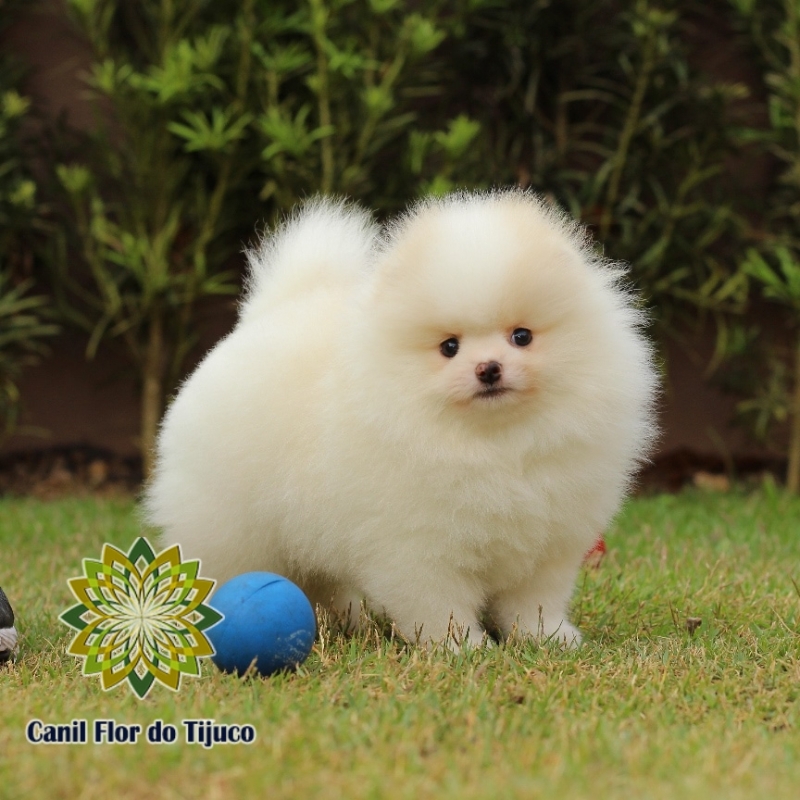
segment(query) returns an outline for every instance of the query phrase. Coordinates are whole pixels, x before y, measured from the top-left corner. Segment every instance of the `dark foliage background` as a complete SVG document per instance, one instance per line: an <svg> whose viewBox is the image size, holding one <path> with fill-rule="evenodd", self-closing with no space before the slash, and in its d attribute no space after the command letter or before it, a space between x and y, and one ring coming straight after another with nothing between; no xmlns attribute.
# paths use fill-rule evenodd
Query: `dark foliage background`
<svg viewBox="0 0 800 800"><path fill-rule="evenodd" d="M95 123L81 132L40 119L35 142L26 133L32 106L22 90L25 64L0 63L0 392L5 430L16 419L16 378L55 326L44 316L50 296L61 325L84 329L89 357L113 337L122 340L142 388L141 445L146 467L164 400L182 377L197 336L197 306L205 297L239 291L238 252L258 224L271 224L301 199L320 192L348 195L389 216L422 194L515 184L533 188L587 223L606 255L631 263L631 277L652 312L652 335L690 338L698 321L712 321L718 344L709 370L740 395L742 417L760 437L769 437L776 423L790 425L790 485L800 485L800 280L798 224L800 205L800 0L435 0L417 4L392 0L230 0L67 0L66 10L91 59L81 78L92 97ZM763 335L753 304L772 304L778 336ZM706 50L710 40L736 56L732 78ZM749 180L755 162L766 176L755 189ZM13 4L0 0L2 18L12 18Z"/></svg>

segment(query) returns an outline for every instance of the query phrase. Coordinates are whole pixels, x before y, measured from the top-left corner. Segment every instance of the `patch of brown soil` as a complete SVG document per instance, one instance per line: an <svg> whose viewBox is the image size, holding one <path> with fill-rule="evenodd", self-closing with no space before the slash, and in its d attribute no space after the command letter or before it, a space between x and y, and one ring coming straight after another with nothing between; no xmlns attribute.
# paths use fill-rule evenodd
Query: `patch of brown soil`
<svg viewBox="0 0 800 800"><path fill-rule="evenodd" d="M78 494L117 494L134 495L142 489L142 461L135 457L123 457L106 450L85 446L71 446L13 453L0 457L0 495L29 495L46 499ZM699 454L689 450L679 450L658 457L641 472L636 482L637 492L646 493L662 491L675 492L692 485L711 491L727 491L734 482L760 482L768 474L780 483L784 482L786 469L785 460L778 458L739 458L727 463L720 457Z"/></svg>
<svg viewBox="0 0 800 800"><path fill-rule="evenodd" d="M137 458L125 458L106 450L84 446L73 446L12 453L0 457L0 495L28 495L46 499L52 499L68 495L95 494L107 495L111 494L132 495L140 491L142 480L141 460Z"/></svg>
<svg viewBox="0 0 800 800"><path fill-rule="evenodd" d="M677 492L688 485L711 491L727 491L733 483L760 483L769 474L779 483L785 482L786 460L779 457L741 457L726 461L720 456L699 454L688 449L681 449L655 458L654 462L643 469L637 480L637 491L647 493L656 491Z"/></svg>

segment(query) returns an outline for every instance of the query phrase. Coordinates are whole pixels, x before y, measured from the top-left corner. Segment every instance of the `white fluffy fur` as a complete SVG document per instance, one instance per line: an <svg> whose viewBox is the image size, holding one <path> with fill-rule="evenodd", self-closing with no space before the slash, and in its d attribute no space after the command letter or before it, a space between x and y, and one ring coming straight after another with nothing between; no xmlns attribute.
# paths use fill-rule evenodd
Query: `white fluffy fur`
<svg viewBox="0 0 800 800"><path fill-rule="evenodd" d="M162 423L156 472L145 501L150 522L164 529L163 544L181 543L185 557L202 559L203 573L222 581L242 572L265 569L289 576L314 599L342 609L359 597L390 615L406 638L443 641L455 626L473 643L481 641L480 612L488 611L501 631L580 640L566 615L581 560L619 508L632 475L654 436L652 410L656 379L638 312L620 284L620 270L595 257L580 228L528 193L461 194L421 204L381 235L367 214L351 206L315 200L250 255L251 283L236 328L212 350L183 387ZM504 395L483 396L475 367L491 360L502 364ZM509 337L520 326L533 331L532 344L518 348ZM453 359L441 355L440 342L457 336L461 348Z"/></svg>

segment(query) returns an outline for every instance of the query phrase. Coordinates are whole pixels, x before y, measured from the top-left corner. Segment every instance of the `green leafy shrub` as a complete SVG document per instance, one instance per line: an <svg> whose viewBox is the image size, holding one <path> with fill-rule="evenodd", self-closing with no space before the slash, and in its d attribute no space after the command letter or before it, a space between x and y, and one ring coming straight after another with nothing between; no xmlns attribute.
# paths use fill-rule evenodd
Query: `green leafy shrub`
<svg viewBox="0 0 800 800"><path fill-rule="evenodd" d="M234 273L224 270L235 247L226 233L237 229L235 188L249 168L239 149L252 116L246 108L251 76L250 50L254 26L254 0L243 1L232 16L227 7L196 1L124 3L114 0L70 0L69 5L76 27L92 47L93 59L85 78L95 104L97 124L81 157L58 165L55 173L68 201L66 224L69 252L77 252L88 271L74 268L71 258L61 258L57 283L67 317L89 332L88 355L93 355L104 338L121 337L141 380L141 446L146 472L150 469L155 436L167 387L175 384L194 339L194 312L200 298L237 291Z"/></svg>
<svg viewBox="0 0 800 800"><path fill-rule="evenodd" d="M42 339L56 332L56 326L46 320L47 301L45 297L33 293L33 279L28 275L33 259L30 239L41 220L37 186L23 152L21 126L31 102L19 93L20 74L7 58L0 58L0 441L16 428L20 407L18 380L24 367L32 363L45 351ZM0 14L9 12L8 4L0 1Z"/></svg>
<svg viewBox="0 0 800 800"><path fill-rule="evenodd" d="M57 332L57 326L46 321L43 311L47 308L47 297L31 294L32 281L28 280L14 285L5 270L0 265L0 441L16 429L20 407L20 396L17 382L24 367L35 363L42 354L46 352L42 339Z"/></svg>
<svg viewBox="0 0 800 800"><path fill-rule="evenodd" d="M800 493L800 0L731 0L733 14L760 69L766 101L767 126L746 130L746 138L758 151L770 154L780 166L759 223L751 232L752 246L748 248L740 262L741 271L751 279L764 299L775 307L795 344L786 353L780 342L774 342L756 366L749 397L739 404L740 411L754 420L757 433L766 437L773 423L789 423L787 488ZM750 338L759 338L756 331Z"/></svg>
<svg viewBox="0 0 800 800"><path fill-rule="evenodd" d="M465 84L474 86L470 109L489 108L480 169L497 183L517 182L545 193L591 227L606 255L632 264L632 278L654 310L656 332L662 334L697 317L699 310L718 315L741 307L747 286L732 257L741 226L726 178L726 160L736 147L726 109L730 102L746 94L745 86L711 79L694 67L689 55L694 5L678 0L640 0L624 4L609 0L534 1L529 3L494 3L476 15L464 40Z"/></svg>
<svg viewBox="0 0 800 800"><path fill-rule="evenodd" d="M308 195L332 192L398 204L413 194L404 152L415 117L413 99L437 91L430 76L418 67L446 36L434 20L391 0L288 3L246 0L233 6L194 1L124 3L119 0L68 0L75 25L93 49L93 60L85 79L94 100L98 123L83 154L56 166L56 178L67 198L67 253L79 253L87 270L76 270L71 258L61 257L56 282L66 315L89 333L89 356L109 337L122 338L142 384L141 448L146 474L150 471L155 437L166 394L182 376L184 361L195 339L194 312L201 297L238 291L236 275L224 269L259 217L271 219ZM441 4L432 3L429 11L435 15Z"/></svg>
<svg viewBox="0 0 800 800"><path fill-rule="evenodd" d="M798 0L728 0L703 6L683 0L529 0L438 0L418 5L389 0L245 0L229 5L196 0L68 0L76 27L94 51L86 82L94 97L97 123L84 150L71 150L54 171L68 208L62 225L67 245L54 286L70 319L87 330L90 356L109 337L122 338L142 384L141 444L147 470L164 399L180 379L195 338L195 310L202 297L238 291L234 255L260 220L271 222L301 199L320 192L349 195L386 214L424 193L518 183L543 193L590 225L606 255L632 264L632 281L645 295L659 337L711 314L718 324L717 360L749 340L728 319L743 312L751 287L789 280L781 259L797 262L798 168L797 164ZM744 86L710 78L699 70L691 53L695 27L713 26L729 18L737 21L750 44L748 54L763 70L770 126L742 132L729 107L748 93ZM730 160L757 147L784 163L784 173L771 192L764 225L755 226ZM784 371L763 382L772 399L752 407L764 424L774 416L799 417L789 402L794 367L779 358ZM780 297L790 325L795 307ZM745 235L754 249L743 258Z"/></svg>
<svg viewBox="0 0 800 800"><path fill-rule="evenodd" d="M254 129L260 153L261 198L273 200L277 208L288 208L303 197L316 193L348 195L386 212L433 188L447 189L445 173L453 171L464 147L477 134L478 126L462 116L450 121L424 112L447 90L441 83L445 66L441 45L458 34L465 10L440 0L411 8L398 0L308 0L302 3L262 3L252 51L257 64L254 103ZM436 174L423 175L422 163L431 145L445 155ZM434 128L441 122L446 131Z"/></svg>

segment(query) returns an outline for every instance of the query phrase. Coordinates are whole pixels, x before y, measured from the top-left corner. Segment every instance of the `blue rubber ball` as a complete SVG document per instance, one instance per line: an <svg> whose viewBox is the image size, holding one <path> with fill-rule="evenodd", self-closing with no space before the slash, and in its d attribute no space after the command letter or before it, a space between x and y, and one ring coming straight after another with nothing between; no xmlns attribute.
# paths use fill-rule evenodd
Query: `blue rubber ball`
<svg viewBox="0 0 800 800"><path fill-rule="evenodd" d="M316 633L316 621L313 608L302 590L289 580L279 575L266 572L252 572L239 575L220 586L212 596L209 605L224 615L224 619L209 629L207 634L216 652L212 660L224 672L244 673L255 659L255 667L259 673L266 676L282 670L292 669L305 660L310 652Z"/></svg>

